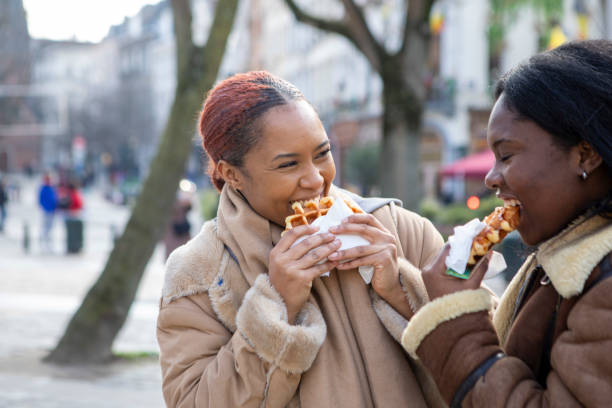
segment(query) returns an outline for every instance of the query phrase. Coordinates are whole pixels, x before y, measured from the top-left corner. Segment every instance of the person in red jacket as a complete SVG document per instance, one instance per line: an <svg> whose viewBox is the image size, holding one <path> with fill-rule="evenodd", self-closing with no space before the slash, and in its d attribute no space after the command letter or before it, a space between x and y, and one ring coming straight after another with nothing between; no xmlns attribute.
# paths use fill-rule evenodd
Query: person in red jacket
<svg viewBox="0 0 612 408"><path fill-rule="evenodd" d="M81 211L83 208L83 199L81 194L77 187L74 183L69 183L68 188L68 192L69 202L67 210L68 210L68 215L72 217L76 217L80 216Z"/></svg>
<svg viewBox="0 0 612 408"><path fill-rule="evenodd" d="M66 211L65 226L66 224L67 250L68 253L75 253L80 252L83 246L83 222L81 218L81 214L83 207L83 199L81 194L75 183L71 182L67 184L67 196L68 200Z"/></svg>

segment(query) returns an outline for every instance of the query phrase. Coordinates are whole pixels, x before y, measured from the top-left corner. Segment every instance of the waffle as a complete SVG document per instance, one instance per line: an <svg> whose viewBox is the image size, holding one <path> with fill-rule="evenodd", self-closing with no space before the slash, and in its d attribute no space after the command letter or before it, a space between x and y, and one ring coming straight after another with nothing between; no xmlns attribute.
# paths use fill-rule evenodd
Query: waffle
<svg viewBox="0 0 612 408"><path fill-rule="evenodd" d="M475 265L479 259L487 253L492 246L502 241L508 233L514 230L518 226L519 220L519 205L512 204L501 207L496 207L494 211L486 217L483 221L487 225L473 240L470 256L468 260L468 265Z"/></svg>
<svg viewBox="0 0 612 408"><path fill-rule="evenodd" d="M327 214L327 213L334 203L334 198L329 196L314 199L303 202L293 202L292 207L294 214L290 215L285 218L285 232L300 225L307 225L312 223L316 219ZM350 209L355 213L361 213L365 212L348 200L344 199L345 202Z"/></svg>

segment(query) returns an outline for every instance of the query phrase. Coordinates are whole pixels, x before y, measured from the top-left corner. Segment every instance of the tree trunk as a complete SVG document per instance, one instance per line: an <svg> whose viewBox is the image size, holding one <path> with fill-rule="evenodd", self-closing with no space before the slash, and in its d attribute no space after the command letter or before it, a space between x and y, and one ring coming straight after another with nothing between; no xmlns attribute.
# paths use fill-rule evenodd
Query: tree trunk
<svg viewBox="0 0 612 408"><path fill-rule="evenodd" d="M382 79L383 83L383 119L382 144L380 166L380 182L383 196L392 196L402 200L404 208L417 210L422 199L420 155L420 135L424 96L424 86L421 80L423 70L415 61L423 61L425 46L425 41L415 35L408 51L404 54L394 56L386 59L383 63Z"/></svg>
<svg viewBox="0 0 612 408"><path fill-rule="evenodd" d="M330 20L310 14L299 6L295 0L284 0L298 21L323 30L344 36L361 52L381 78L383 85L383 102L382 133L379 182L383 196L401 198L405 208L417 210L422 197L420 158L420 132L425 94L423 82L429 38L428 23L429 14L434 0L416 0L406 1L401 49L393 53L388 52L382 43L376 40L369 27L362 6L358 6L356 0L341 0L345 10L344 18L337 20Z"/></svg>
<svg viewBox="0 0 612 408"><path fill-rule="evenodd" d="M175 20L175 28L177 45L178 77L175 99L156 155L123 234L117 241L98 280L90 290L70 322L58 344L44 360L55 363L97 363L109 361L112 357L112 343L125 321L147 264L163 232L174 201L178 183L184 172L186 162L192 147L195 114L200 108L204 91L212 87L215 81L235 15L238 0L226 0L218 2L208 42L202 50L194 46L190 38L191 18L188 0L174 0L172 4Z"/></svg>

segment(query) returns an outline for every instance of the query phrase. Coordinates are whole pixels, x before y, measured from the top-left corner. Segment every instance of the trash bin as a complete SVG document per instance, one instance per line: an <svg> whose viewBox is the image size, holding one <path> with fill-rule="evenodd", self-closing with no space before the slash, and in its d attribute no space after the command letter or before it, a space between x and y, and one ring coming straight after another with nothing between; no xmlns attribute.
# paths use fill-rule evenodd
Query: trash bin
<svg viewBox="0 0 612 408"><path fill-rule="evenodd" d="M66 247L68 253L76 253L80 252L83 246L83 222L81 219L73 218L68 218L65 220L66 226L66 235L67 243Z"/></svg>

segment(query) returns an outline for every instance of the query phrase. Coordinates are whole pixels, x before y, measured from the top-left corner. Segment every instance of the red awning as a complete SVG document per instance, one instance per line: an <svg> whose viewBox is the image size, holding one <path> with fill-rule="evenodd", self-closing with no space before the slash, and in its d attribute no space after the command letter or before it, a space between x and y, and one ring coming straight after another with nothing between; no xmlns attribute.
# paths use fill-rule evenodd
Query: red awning
<svg viewBox="0 0 612 408"><path fill-rule="evenodd" d="M493 167L495 160L493 152L489 150L473 154L460 159L443 167L440 173L443 176L462 176L466 178L474 178L483 179L491 168Z"/></svg>

